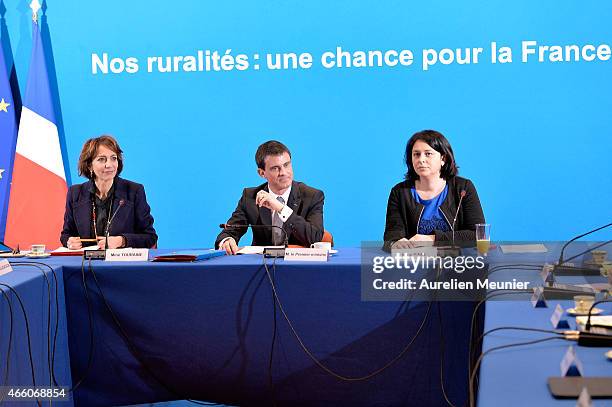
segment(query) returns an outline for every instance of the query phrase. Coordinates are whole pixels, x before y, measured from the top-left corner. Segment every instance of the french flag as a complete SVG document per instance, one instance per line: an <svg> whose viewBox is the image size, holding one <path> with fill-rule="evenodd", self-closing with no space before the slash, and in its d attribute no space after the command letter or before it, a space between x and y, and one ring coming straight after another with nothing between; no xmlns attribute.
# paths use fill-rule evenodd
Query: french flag
<svg viewBox="0 0 612 407"><path fill-rule="evenodd" d="M46 62L37 15L40 6L37 0L33 0L31 6L33 10L32 51L25 95L22 110L16 146L5 238L6 244L13 247L19 246L23 249L28 249L33 244L45 244L49 250L61 246L59 238L63 223L67 185L60 143L49 83Z"/></svg>

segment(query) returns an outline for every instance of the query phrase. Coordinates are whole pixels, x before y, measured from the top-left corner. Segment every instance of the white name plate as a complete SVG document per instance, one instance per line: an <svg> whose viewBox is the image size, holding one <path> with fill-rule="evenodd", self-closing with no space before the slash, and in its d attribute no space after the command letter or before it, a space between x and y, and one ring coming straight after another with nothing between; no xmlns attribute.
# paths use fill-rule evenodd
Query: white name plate
<svg viewBox="0 0 612 407"><path fill-rule="evenodd" d="M591 407L593 406L591 397L586 387L583 387L583 388L579 396L576 406L579 407Z"/></svg>
<svg viewBox="0 0 612 407"><path fill-rule="evenodd" d="M540 270L540 275L542 279L542 281L547 282L548 278L550 274L554 269L554 266L549 264L544 264L541 271Z"/></svg>
<svg viewBox="0 0 612 407"><path fill-rule="evenodd" d="M561 372L561 376L583 376L584 374L583 366L581 361L576 354L574 347L570 346L566 352L560 364Z"/></svg>
<svg viewBox="0 0 612 407"><path fill-rule="evenodd" d="M328 252L326 249L316 248L286 248L285 251L284 261L298 261L321 262L326 262L328 259Z"/></svg>
<svg viewBox="0 0 612 407"><path fill-rule="evenodd" d="M546 308L547 306L543 292L543 287L536 287L531 298L531 302L534 308Z"/></svg>
<svg viewBox="0 0 612 407"><path fill-rule="evenodd" d="M0 275L4 275L9 273L13 271L12 267L8 261L9 260L0 260Z"/></svg>
<svg viewBox="0 0 612 407"><path fill-rule="evenodd" d="M125 262L136 261L148 261L149 253L149 249L122 248L124 249L110 249L106 250L106 254L105 261L121 261Z"/></svg>
<svg viewBox="0 0 612 407"><path fill-rule="evenodd" d="M562 306L558 303L550 319L554 329L570 329L568 321L562 318L564 314L564 310Z"/></svg>

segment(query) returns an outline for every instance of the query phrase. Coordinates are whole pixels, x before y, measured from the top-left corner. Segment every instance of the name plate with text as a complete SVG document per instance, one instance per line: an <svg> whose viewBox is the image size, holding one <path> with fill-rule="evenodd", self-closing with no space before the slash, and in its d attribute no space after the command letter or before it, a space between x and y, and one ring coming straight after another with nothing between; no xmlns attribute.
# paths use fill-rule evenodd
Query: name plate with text
<svg viewBox="0 0 612 407"><path fill-rule="evenodd" d="M560 364L561 372L561 376L583 376L584 374L583 364L576 354L576 352L573 346L570 346L567 350Z"/></svg>
<svg viewBox="0 0 612 407"><path fill-rule="evenodd" d="M136 261L148 261L149 253L149 249L143 248L145 249L127 248L121 249L110 249L106 250L106 254L105 261L121 261L125 262Z"/></svg>
<svg viewBox="0 0 612 407"><path fill-rule="evenodd" d="M4 275L9 273L13 271L11 264L7 261L9 260L0 260L0 275Z"/></svg>
<svg viewBox="0 0 612 407"><path fill-rule="evenodd" d="M284 261L298 261L321 262L326 262L328 259L328 253L327 249L317 248L286 248L285 251Z"/></svg>

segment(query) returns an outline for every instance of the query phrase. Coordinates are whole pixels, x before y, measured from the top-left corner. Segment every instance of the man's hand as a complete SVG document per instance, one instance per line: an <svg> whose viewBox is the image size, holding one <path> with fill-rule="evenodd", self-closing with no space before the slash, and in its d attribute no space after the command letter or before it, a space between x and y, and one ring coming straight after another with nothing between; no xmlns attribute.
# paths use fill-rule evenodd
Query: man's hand
<svg viewBox="0 0 612 407"><path fill-rule="evenodd" d="M69 237L68 241L67 242L67 248L73 250L80 249L83 247L81 242L80 237Z"/></svg>
<svg viewBox="0 0 612 407"><path fill-rule="evenodd" d="M230 237L225 240L219 248L226 251L226 254L230 255L234 255L237 253L238 249L237 243L236 243L235 239Z"/></svg>
<svg viewBox="0 0 612 407"><path fill-rule="evenodd" d="M284 205L279 201L271 194L264 190L262 190L257 193L256 198L256 205L260 207L264 207L269 209L273 211L280 212L283 208Z"/></svg>

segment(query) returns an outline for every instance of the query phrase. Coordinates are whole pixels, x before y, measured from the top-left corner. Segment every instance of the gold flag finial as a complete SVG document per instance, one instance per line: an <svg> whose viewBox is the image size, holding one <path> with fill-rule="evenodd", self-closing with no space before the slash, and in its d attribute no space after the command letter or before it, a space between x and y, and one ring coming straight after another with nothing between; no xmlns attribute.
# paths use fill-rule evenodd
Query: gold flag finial
<svg viewBox="0 0 612 407"><path fill-rule="evenodd" d="M31 4L30 2L30 7L32 10L32 18L35 23L37 23L37 16L38 12L41 8L41 6L38 0L32 0Z"/></svg>

